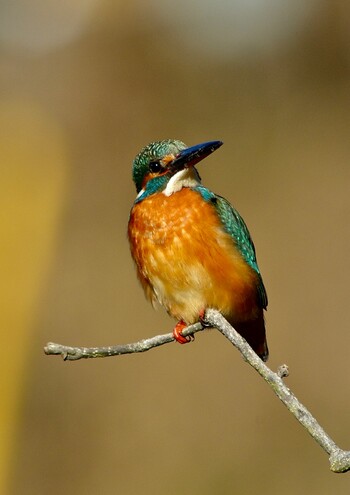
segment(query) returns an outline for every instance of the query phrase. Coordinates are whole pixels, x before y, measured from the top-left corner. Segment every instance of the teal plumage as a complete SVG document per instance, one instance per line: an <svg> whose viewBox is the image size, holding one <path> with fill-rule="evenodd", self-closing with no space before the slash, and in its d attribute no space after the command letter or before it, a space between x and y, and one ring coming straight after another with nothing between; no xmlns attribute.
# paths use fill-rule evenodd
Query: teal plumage
<svg viewBox="0 0 350 495"><path fill-rule="evenodd" d="M162 141L152 142L143 148L134 159L132 168L133 180L135 184L137 192L139 193L143 187L143 181L149 169L149 165L152 160L159 160L165 155L172 154L176 155L182 150L186 149L186 145L182 141L169 139ZM152 189L156 188L155 184Z"/></svg>

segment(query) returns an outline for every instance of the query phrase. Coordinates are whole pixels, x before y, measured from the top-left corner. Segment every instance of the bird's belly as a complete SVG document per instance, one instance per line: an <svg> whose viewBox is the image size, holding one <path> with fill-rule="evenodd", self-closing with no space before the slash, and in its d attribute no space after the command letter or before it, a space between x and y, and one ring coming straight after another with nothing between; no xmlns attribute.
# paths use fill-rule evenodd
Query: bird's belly
<svg viewBox="0 0 350 495"><path fill-rule="evenodd" d="M184 189L168 198L160 194L136 204L132 211L129 226L129 236L132 252L139 271L139 276L145 288L150 287L154 296L167 310L171 315L188 323L197 322L200 311L208 307L216 308L233 321L245 321L257 317L258 312L257 297L257 275L242 257L230 236L224 231L213 207L204 201L193 191Z"/></svg>

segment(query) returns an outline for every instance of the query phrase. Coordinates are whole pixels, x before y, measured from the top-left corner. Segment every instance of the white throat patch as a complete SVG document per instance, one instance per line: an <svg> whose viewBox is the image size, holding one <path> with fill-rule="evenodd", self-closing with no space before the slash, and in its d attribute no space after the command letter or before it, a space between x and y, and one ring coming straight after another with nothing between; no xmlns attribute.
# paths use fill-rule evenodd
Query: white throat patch
<svg viewBox="0 0 350 495"><path fill-rule="evenodd" d="M179 191L184 187L195 187L201 184L200 178L197 171L194 167L186 168L181 170L172 176L163 192L164 196L170 196L170 195Z"/></svg>

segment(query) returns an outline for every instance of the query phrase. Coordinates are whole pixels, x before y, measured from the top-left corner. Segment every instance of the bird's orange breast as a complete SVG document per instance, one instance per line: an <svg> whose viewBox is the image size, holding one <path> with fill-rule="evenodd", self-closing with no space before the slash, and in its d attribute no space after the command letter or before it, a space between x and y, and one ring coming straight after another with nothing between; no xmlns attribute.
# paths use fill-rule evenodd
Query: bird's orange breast
<svg viewBox="0 0 350 495"><path fill-rule="evenodd" d="M138 269L138 275L148 297L153 300L157 299L167 310L175 318L184 320L188 324L198 320L199 312L208 307L216 308L232 321L245 321L257 317L260 310L257 303L257 275L242 257L230 235L225 232L213 205L203 200L200 194L188 188L184 188L168 197L161 193L155 194L134 205L130 216L128 232L132 254Z"/></svg>

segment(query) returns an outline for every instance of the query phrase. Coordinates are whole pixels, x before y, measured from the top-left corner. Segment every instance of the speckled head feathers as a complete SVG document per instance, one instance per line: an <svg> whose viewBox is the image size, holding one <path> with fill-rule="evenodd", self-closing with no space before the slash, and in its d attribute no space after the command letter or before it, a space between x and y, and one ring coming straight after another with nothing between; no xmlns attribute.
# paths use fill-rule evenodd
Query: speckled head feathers
<svg viewBox="0 0 350 495"><path fill-rule="evenodd" d="M188 147L182 142L178 140L171 140L166 140L153 142L144 147L135 158L133 162L133 166L132 170L133 178L137 191L140 192L145 177L149 171L149 164L153 161L161 159L167 155L172 155L176 156L180 152Z"/></svg>

